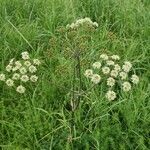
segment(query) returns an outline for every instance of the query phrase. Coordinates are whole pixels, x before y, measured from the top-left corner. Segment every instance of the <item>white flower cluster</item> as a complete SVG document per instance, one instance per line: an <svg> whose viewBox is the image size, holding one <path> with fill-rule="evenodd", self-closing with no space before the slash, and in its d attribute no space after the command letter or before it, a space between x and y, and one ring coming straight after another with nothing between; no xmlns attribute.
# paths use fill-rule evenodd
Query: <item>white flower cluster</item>
<svg viewBox="0 0 150 150"><path fill-rule="evenodd" d="M21 53L22 59L20 60L15 60L14 58L10 60L8 65L6 67L6 72L8 73L0 73L0 81L4 81L5 82L7 86L12 87L16 87L16 91L19 93L25 93L26 89L23 85L24 83L29 82L36 82L38 80L38 76L36 75L37 69L37 67L42 63L38 60L40 59L31 59L28 52L23 52Z"/></svg>
<svg viewBox="0 0 150 150"><path fill-rule="evenodd" d="M84 18L76 20L77 21L71 24L68 24L66 27L66 28L71 29L76 29L80 27L81 26L85 25L86 24L90 26L97 27L99 26L97 22L93 22L90 18L86 17L87 18Z"/></svg>
<svg viewBox="0 0 150 150"><path fill-rule="evenodd" d="M139 80L139 77L135 74L134 74L130 76L129 72L130 72L132 68L132 64L128 61L126 61L122 64L124 65L119 65L119 63L120 57L117 55L108 56L107 54L101 54L100 56L100 60L96 62L93 63L92 66L93 69L87 69L84 74L87 78L88 78L95 84L96 84L100 83L101 79L105 82L108 88L108 90L106 94L106 98L110 101L115 100L117 96L116 92L114 91L117 84L121 87L124 92L127 92L131 90L131 83L134 84L138 84Z"/></svg>

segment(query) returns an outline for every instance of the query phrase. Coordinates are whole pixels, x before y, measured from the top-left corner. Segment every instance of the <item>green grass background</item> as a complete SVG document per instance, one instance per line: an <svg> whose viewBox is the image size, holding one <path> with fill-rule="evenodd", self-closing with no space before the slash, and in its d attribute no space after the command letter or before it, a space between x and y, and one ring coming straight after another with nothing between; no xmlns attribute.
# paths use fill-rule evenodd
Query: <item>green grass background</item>
<svg viewBox="0 0 150 150"><path fill-rule="evenodd" d="M35 86L29 86L29 91L24 95L18 95L15 91L8 88L4 84L0 83L0 148L3 150L92 150L150 150L150 0L0 0L0 71L4 70L5 66L12 57L19 58L21 52L28 50L32 55L42 59L43 64L39 72L40 79ZM129 94L122 94L116 102L108 104L100 91L103 91L103 89L92 90L90 96L84 100L75 114L73 134L74 139L71 143L69 139L71 124L70 126L71 115L64 105L69 99L67 95L72 79L71 74L69 78L62 74L56 76L55 71L57 62L44 54L50 49L49 38L55 35L55 29L59 26L65 26L75 20L84 17L89 17L94 21L99 22L99 28L95 35L95 39L91 45L92 52L90 56L93 58L98 50L92 48L95 44L100 48L106 48L112 53L119 54L123 61L127 59L133 62L135 69L140 77L140 84L134 88ZM112 32L118 37L112 40L106 38L107 32ZM58 60L65 64L65 60L58 53ZM53 53L57 56L58 50Z"/></svg>

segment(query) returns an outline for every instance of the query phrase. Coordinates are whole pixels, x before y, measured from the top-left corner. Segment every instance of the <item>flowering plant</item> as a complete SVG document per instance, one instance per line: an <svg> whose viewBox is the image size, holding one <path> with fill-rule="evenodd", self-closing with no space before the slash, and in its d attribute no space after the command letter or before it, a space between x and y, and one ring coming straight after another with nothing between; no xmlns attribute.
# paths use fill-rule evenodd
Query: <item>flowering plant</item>
<svg viewBox="0 0 150 150"><path fill-rule="evenodd" d="M0 81L4 81L5 82L7 86L11 87L15 87L17 92L20 93L25 93L26 89L24 85L25 83L30 82L37 82L38 78L37 74L36 76L37 68L41 63L39 60L40 59L31 59L28 52L23 52L21 53L22 59L20 60L15 60L13 57L9 62L9 63L6 67L6 72L5 74L3 73L0 74Z"/></svg>
<svg viewBox="0 0 150 150"><path fill-rule="evenodd" d="M132 74L130 77L130 73L132 69L132 65L129 61L125 61L122 66L121 64L120 66L120 61L119 63L120 57L117 55L113 55L109 56L106 54L101 54L100 56L100 60L96 62L93 63L92 68L93 69L86 69L84 75L89 79L90 79L93 84L97 84L101 82L105 82L108 88L108 90L106 93L106 98L110 101L115 100L117 96L116 92L115 91L116 88L114 87L119 86L125 92L127 92L131 90L131 84L138 84L139 80L139 78L136 74Z"/></svg>
<svg viewBox="0 0 150 150"><path fill-rule="evenodd" d="M87 18L83 18L79 19L72 23L67 25L66 27L69 29L77 29L81 27L81 26L85 26L96 27L97 28L99 26L97 22L93 22L90 18L86 17Z"/></svg>

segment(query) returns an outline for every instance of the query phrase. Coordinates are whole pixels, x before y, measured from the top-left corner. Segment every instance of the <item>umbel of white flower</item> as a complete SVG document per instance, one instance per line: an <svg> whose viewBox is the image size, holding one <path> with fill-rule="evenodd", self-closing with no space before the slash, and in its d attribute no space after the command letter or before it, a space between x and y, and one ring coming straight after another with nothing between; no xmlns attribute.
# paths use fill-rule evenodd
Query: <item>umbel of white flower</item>
<svg viewBox="0 0 150 150"><path fill-rule="evenodd" d="M106 98L110 101L115 100L116 96L116 93L114 91L110 90L106 93Z"/></svg>
<svg viewBox="0 0 150 150"><path fill-rule="evenodd" d="M91 68L85 70L84 76L89 79L94 84L98 84L101 82L107 83L106 84L106 86L108 90L106 93L106 98L110 101L114 100L117 98L117 94L116 89L117 91L116 85L120 86L123 91L125 92L129 92L131 89L133 84L138 84L139 80L139 77L135 74L133 74L130 76L132 70L132 66L131 62L127 61L123 62L122 66L120 60L120 57L117 55L108 55L104 53L100 55L100 59L92 64Z"/></svg>
<svg viewBox="0 0 150 150"><path fill-rule="evenodd" d="M98 84L99 83L101 79L100 75L96 74L93 74L91 78L91 80L94 84Z"/></svg>
<svg viewBox="0 0 150 150"><path fill-rule="evenodd" d="M5 78L5 74L1 73L0 76L0 81L5 81L6 77Z"/></svg>
<svg viewBox="0 0 150 150"><path fill-rule="evenodd" d="M27 60L30 58L29 55L30 54L26 51L21 53L22 57L22 59Z"/></svg>
<svg viewBox="0 0 150 150"><path fill-rule="evenodd" d="M11 59L6 67L5 73L0 73L0 81L1 81L5 82L8 87L12 87L16 88L16 91L21 94L25 93L26 90L25 85L26 84L30 83L28 82L34 83L38 81L38 76L36 74L38 67L41 63L39 59L31 59L28 52L26 51L21 53L21 59L19 60L15 60L15 58L13 58Z"/></svg>
<svg viewBox="0 0 150 150"><path fill-rule="evenodd" d="M26 89L24 86L20 85L16 88L16 91L21 94L25 93Z"/></svg>
<svg viewBox="0 0 150 150"><path fill-rule="evenodd" d="M86 18L79 19L72 23L67 25L66 28L69 29L76 29L80 27L81 26L87 25L92 26L97 28L99 26L97 22L93 22L90 18L86 17Z"/></svg>

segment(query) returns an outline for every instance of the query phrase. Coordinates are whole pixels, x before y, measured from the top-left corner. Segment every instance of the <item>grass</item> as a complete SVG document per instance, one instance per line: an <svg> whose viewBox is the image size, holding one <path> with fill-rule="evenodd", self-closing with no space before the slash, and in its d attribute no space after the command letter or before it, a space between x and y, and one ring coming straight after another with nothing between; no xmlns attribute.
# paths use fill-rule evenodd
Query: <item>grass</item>
<svg viewBox="0 0 150 150"><path fill-rule="evenodd" d="M0 0L0 71L3 71L6 64L13 57L18 58L21 52L28 50L32 55L41 59L43 64L39 72L41 78L35 86L29 87L30 91L23 95L17 94L14 90L10 89L0 82L0 148L3 150L69 150L108 150L146 150L150 149L150 92L150 46L149 42L150 28L150 2L147 0L72 0L23 0ZM89 51L85 58L87 58L92 62L101 49L107 49L112 53L120 55L123 60L129 60L133 62L135 70L140 77L140 84L134 88L129 94L121 94L118 100L110 104L105 99L103 95L104 88L100 87L91 91L88 97L83 98L78 108L75 112L73 117L67 105L70 100L69 92L71 87L72 77L72 72L73 68L69 67L72 62L60 54L61 47L52 49L52 44L49 39L56 36L56 28L60 26L65 26L75 20L83 17L90 17L93 21L97 21L100 26L89 45ZM112 33L116 37L108 38L108 34ZM84 84L86 87L89 83L85 80Z"/></svg>

